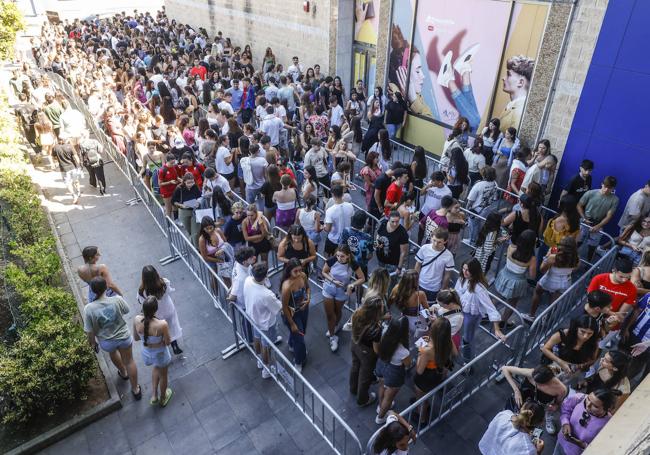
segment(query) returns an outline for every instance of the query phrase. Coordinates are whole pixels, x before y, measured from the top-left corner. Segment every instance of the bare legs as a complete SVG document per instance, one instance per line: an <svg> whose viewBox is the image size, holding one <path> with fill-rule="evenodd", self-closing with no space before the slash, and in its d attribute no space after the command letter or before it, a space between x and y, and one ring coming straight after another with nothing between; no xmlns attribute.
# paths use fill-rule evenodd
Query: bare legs
<svg viewBox="0 0 650 455"><path fill-rule="evenodd" d="M345 303L341 301L337 301L328 298L324 300L324 306L327 318L328 329L331 336L336 334L336 328L340 322L342 315L342 308Z"/></svg>
<svg viewBox="0 0 650 455"><path fill-rule="evenodd" d="M128 348L122 348L109 353L111 360L122 375L126 373L128 374L133 393L137 392L139 388L138 384L137 367L132 355L132 349L130 345Z"/></svg>

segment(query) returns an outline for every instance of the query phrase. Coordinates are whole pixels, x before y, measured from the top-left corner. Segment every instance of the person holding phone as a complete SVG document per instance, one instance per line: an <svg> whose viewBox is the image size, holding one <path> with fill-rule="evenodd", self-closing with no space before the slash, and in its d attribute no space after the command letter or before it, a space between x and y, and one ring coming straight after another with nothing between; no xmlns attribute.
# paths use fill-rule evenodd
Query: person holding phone
<svg viewBox="0 0 650 455"><path fill-rule="evenodd" d="M541 430L536 428L543 422L545 411L542 405L534 401L526 401L521 407L517 414L510 410L501 411L494 417L478 444L480 452L484 455L508 455L512 454L525 455L540 455L544 449L544 443L541 438Z"/></svg>
<svg viewBox="0 0 650 455"><path fill-rule="evenodd" d="M561 413L562 435L558 437L556 446L553 455L580 455L611 418L611 410L615 407L620 391L602 388L588 394L575 394L565 399L561 408Z"/></svg>

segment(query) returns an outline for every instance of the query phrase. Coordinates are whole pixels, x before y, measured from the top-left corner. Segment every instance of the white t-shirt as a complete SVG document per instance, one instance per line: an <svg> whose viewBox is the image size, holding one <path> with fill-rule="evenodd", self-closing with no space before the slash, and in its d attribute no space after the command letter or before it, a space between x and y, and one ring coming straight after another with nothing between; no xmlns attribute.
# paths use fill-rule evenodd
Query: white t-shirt
<svg viewBox="0 0 650 455"><path fill-rule="evenodd" d="M216 178L212 180L207 178L204 183L204 194L206 189L212 194L214 187L218 187L226 194L231 193L231 188L229 183L227 179L222 176L223 175L218 174Z"/></svg>
<svg viewBox="0 0 650 455"><path fill-rule="evenodd" d="M331 109L330 124L332 125L336 125L340 127L342 123L344 114L343 108L339 105L338 105L332 108Z"/></svg>
<svg viewBox="0 0 650 455"><path fill-rule="evenodd" d="M422 288L435 293L441 289L444 273L453 271L455 266L453 254L447 248L443 252L434 250L432 244L426 244L421 247L416 255L416 261L422 265L419 276L419 284ZM434 261L432 260L437 257Z"/></svg>
<svg viewBox="0 0 650 455"><path fill-rule="evenodd" d="M478 172L485 167L486 163L485 156L481 153L476 154L472 152L471 148L467 148L464 152L464 156L468 163L468 172Z"/></svg>
<svg viewBox="0 0 650 455"><path fill-rule="evenodd" d="M478 444L481 454L486 455L536 455L537 452L530 435L515 428L510 420L514 413L509 410L505 410L498 413L490 423L486 431Z"/></svg>
<svg viewBox="0 0 650 455"><path fill-rule="evenodd" d="M428 189L426 193L425 200L421 208L421 212L426 215L432 210L438 210L441 206L441 199L447 195L452 196L452 193L446 184L441 187L432 187Z"/></svg>
<svg viewBox="0 0 650 455"><path fill-rule="evenodd" d="M264 133L270 137L272 146L278 146L280 139L280 131L284 125L283 121L274 114L267 114L262 120L260 128Z"/></svg>
<svg viewBox="0 0 650 455"><path fill-rule="evenodd" d="M541 171L539 168L537 163L535 163L527 170L521 185L520 190L520 194L523 194L524 190L528 188L531 182L539 183L541 176Z"/></svg>
<svg viewBox="0 0 650 455"><path fill-rule="evenodd" d="M496 201L498 197L497 186L494 180L490 182L483 180L476 183L472 188L468 196L468 204L473 211L478 212L489 206Z"/></svg>
<svg viewBox="0 0 650 455"><path fill-rule="evenodd" d="M225 163L225 158L230 157L231 153L228 147L220 146L217 151L215 163L217 172L221 174L226 174L226 175L230 174L234 172L234 166L232 163L228 164Z"/></svg>
<svg viewBox="0 0 650 455"><path fill-rule="evenodd" d="M401 366L404 359L406 359L410 354L409 350L401 344L398 344L397 348L391 357L390 364L397 366Z"/></svg>
<svg viewBox="0 0 650 455"><path fill-rule="evenodd" d="M244 266L238 262L235 262L233 269L232 276L232 283L230 291L230 295L236 297L236 301L238 306L243 309L245 308L244 299L244 283L246 278L250 276L251 270L251 266Z"/></svg>
<svg viewBox="0 0 650 455"><path fill-rule="evenodd" d="M265 168L269 165L265 157L259 156L255 156L250 158L251 171L253 178L253 183L246 187L252 190L253 189L258 189L262 187L265 182Z"/></svg>
<svg viewBox="0 0 650 455"><path fill-rule="evenodd" d="M228 102L224 100L218 103L218 107L220 110L224 110L228 111L231 115L234 115L234 111L232 105Z"/></svg>
<svg viewBox="0 0 650 455"><path fill-rule="evenodd" d="M277 316L282 308L282 304L272 291L263 284L257 283L251 275L244 280L244 300L246 303L246 312L257 326L263 330L267 330L276 323Z"/></svg>
<svg viewBox="0 0 650 455"><path fill-rule="evenodd" d="M635 217L647 215L650 210L650 196L647 196L641 188L631 195L627 202L618 224L621 229L630 224Z"/></svg>
<svg viewBox="0 0 650 455"><path fill-rule="evenodd" d="M351 226L351 219L354 213L354 207L349 202L343 202L339 204L335 204L326 210L325 215L325 224L331 223L332 227L327 236L330 241L337 244L339 243L339 239L344 229Z"/></svg>

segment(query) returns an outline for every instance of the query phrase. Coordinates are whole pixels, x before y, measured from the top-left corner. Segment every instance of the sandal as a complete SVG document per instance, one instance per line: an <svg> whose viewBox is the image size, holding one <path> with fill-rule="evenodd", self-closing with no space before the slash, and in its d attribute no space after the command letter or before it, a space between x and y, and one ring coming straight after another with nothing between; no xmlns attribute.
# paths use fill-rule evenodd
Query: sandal
<svg viewBox="0 0 650 455"><path fill-rule="evenodd" d="M129 376L128 373L124 376L122 375L120 370L118 368L117 372L118 376L123 380L129 380Z"/></svg>
<svg viewBox="0 0 650 455"><path fill-rule="evenodd" d="M169 402L171 399L173 395L173 393L172 389L168 387L166 390L165 398L159 402L161 407L165 407Z"/></svg>
<svg viewBox="0 0 650 455"><path fill-rule="evenodd" d="M159 400L156 396L156 398L151 398L151 400L149 402L150 405L155 406L153 405L157 405L159 404Z"/></svg>
<svg viewBox="0 0 650 455"><path fill-rule="evenodd" d="M132 394L136 401L137 400L141 400L142 396L142 390L140 385L138 383L138 392L131 391Z"/></svg>

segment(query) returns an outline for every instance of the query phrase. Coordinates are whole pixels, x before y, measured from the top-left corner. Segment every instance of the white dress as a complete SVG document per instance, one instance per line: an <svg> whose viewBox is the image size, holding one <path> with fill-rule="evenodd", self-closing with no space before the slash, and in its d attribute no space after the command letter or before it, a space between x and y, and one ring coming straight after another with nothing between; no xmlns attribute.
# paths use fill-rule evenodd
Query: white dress
<svg viewBox="0 0 650 455"><path fill-rule="evenodd" d="M176 291L170 284L169 279L163 278L167 286L166 292L158 301L158 309L155 316L159 319L167 321L171 341L177 341L182 335L182 329L179 323L175 305L169 293ZM147 295L147 293L144 298L138 292L137 299L141 306Z"/></svg>

